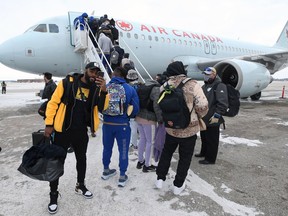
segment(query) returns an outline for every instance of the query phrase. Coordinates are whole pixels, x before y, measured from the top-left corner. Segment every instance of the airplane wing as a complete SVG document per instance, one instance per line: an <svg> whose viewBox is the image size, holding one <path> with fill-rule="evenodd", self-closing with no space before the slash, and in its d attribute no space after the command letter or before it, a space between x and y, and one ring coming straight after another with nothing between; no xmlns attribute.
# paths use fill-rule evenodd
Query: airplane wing
<svg viewBox="0 0 288 216"><path fill-rule="evenodd" d="M202 71L207 67L213 66L218 63L224 60L231 59L237 59L246 61L250 62L259 63L263 65L269 70L270 74L273 74L278 71L288 66L288 52L286 51L280 51L282 52L277 52L266 54L258 55L260 54L255 55L243 56L227 58L219 59L210 59L200 60L197 64L198 68Z"/></svg>

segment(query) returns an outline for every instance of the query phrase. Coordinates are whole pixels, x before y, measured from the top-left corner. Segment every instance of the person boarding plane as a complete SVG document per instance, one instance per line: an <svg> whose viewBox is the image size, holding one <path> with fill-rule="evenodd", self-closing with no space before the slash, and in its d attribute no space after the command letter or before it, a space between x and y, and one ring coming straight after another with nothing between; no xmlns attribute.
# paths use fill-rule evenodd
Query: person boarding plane
<svg viewBox="0 0 288 216"><path fill-rule="evenodd" d="M159 72L164 71L166 66L172 61L182 61L186 68L188 76L199 80L203 79L202 71L207 67L215 67L223 82L230 84L239 90L241 97L250 97L254 100L258 100L261 96L261 91L267 87L273 80L271 75L287 66L288 54L288 21L286 24L275 45L271 47L237 41L230 40L223 37L189 31L185 31L115 19L115 26L119 32L119 45L126 51L130 53L130 59L135 62L135 67L139 73L143 78L150 77L155 77ZM102 71L106 71L97 53L99 50L94 47L93 42L89 37L90 28L86 24L84 29L74 27L74 19L84 13L72 12L68 12L68 15L49 18L38 23L30 28L23 34L12 38L0 45L0 62L8 67L30 73L39 74L46 72L52 73L55 76L64 76L71 72L81 72L82 68L87 62L96 61L100 63ZM108 82L110 78L107 73L104 74Z"/></svg>

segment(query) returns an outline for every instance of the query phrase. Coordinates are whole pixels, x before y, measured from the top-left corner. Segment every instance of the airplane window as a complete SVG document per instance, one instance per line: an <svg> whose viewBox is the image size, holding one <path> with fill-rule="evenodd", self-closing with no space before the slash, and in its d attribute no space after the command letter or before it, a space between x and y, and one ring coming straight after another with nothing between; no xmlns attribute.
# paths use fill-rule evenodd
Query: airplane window
<svg viewBox="0 0 288 216"><path fill-rule="evenodd" d="M187 41L185 40L184 39L184 44L187 45Z"/></svg>
<svg viewBox="0 0 288 216"><path fill-rule="evenodd" d="M27 29L24 33L29 32L34 30L37 25L35 25Z"/></svg>
<svg viewBox="0 0 288 216"><path fill-rule="evenodd" d="M47 28L46 24L39 24L34 30L34 31L39 32L47 32Z"/></svg>
<svg viewBox="0 0 288 216"><path fill-rule="evenodd" d="M232 51L234 52L234 47L232 47Z"/></svg>
<svg viewBox="0 0 288 216"><path fill-rule="evenodd" d="M120 32L120 36L123 37L123 32Z"/></svg>
<svg viewBox="0 0 288 216"><path fill-rule="evenodd" d="M161 38L161 41L164 42L165 42L165 40L162 36Z"/></svg>
<svg viewBox="0 0 288 216"><path fill-rule="evenodd" d="M194 45L193 44L192 41L189 41L190 46Z"/></svg>
<svg viewBox="0 0 288 216"><path fill-rule="evenodd" d="M179 44L182 44L182 41L180 39L178 40Z"/></svg>
<svg viewBox="0 0 288 216"><path fill-rule="evenodd" d="M145 35L142 34L141 36L142 40L145 40Z"/></svg>
<svg viewBox="0 0 288 216"><path fill-rule="evenodd" d="M134 38L137 39L138 39L138 34L134 34Z"/></svg>
<svg viewBox="0 0 288 216"><path fill-rule="evenodd" d="M49 32L52 33L59 33L59 27L55 24L49 24Z"/></svg>
<svg viewBox="0 0 288 216"><path fill-rule="evenodd" d="M202 47L202 45L199 41L199 47Z"/></svg>
<svg viewBox="0 0 288 216"><path fill-rule="evenodd" d="M224 50L224 46L222 45L221 44L221 49Z"/></svg>
<svg viewBox="0 0 288 216"><path fill-rule="evenodd" d="M127 38L131 38L131 33L128 32L127 34Z"/></svg>
<svg viewBox="0 0 288 216"><path fill-rule="evenodd" d="M155 37L155 41L158 41L158 37L156 35Z"/></svg>
<svg viewBox="0 0 288 216"><path fill-rule="evenodd" d="M173 39L173 41L176 45L177 42L176 39Z"/></svg>
<svg viewBox="0 0 288 216"><path fill-rule="evenodd" d="M194 41L194 46L197 47L197 42Z"/></svg>
<svg viewBox="0 0 288 216"><path fill-rule="evenodd" d="M167 42L170 43L171 41L171 39L169 38L167 38Z"/></svg>
<svg viewBox="0 0 288 216"><path fill-rule="evenodd" d="M152 39L152 36L150 35L149 34L148 38L151 42Z"/></svg>

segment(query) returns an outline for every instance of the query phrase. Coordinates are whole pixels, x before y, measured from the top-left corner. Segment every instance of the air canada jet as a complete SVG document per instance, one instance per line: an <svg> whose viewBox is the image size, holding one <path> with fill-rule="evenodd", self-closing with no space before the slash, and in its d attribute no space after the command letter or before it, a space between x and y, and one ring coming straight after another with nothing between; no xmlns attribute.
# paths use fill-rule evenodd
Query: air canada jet
<svg viewBox="0 0 288 216"><path fill-rule="evenodd" d="M273 80L271 75L287 66L288 56L288 21L286 24L277 41L273 47L269 47L255 44L231 40L218 36L190 31L186 31L139 23L115 19L115 25L119 32L119 44L126 52L130 53L130 58L134 61L136 69L144 79L165 71L169 63L173 61L182 61L186 67L188 76L199 80L203 79L202 71L207 67L211 66L215 67L223 82L230 84L240 91L241 97L250 97L254 100L258 100L261 96L261 91L267 87ZM37 74L42 74L45 72L49 72L56 76L64 76L71 72L82 72L85 64L92 61L98 61L101 65L101 69L106 72L104 67L98 54L101 50L95 48L88 34L90 30L88 26L84 28L75 28L74 22L75 18L83 14L78 12L68 12L68 15L55 17L44 20L31 27L21 35L12 38L0 45L0 62L8 67L25 72ZM109 75L105 73L106 80L109 80Z"/></svg>

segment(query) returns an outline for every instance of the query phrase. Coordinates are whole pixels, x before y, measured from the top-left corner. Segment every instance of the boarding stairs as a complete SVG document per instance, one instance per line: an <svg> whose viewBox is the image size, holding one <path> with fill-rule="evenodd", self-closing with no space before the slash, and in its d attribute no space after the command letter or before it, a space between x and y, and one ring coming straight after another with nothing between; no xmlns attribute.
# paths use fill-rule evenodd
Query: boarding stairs
<svg viewBox="0 0 288 216"><path fill-rule="evenodd" d="M107 60L96 39L94 35L92 33L94 39L98 46L97 50L93 44L90 37L89 36L89 32L93 33L92 32L87 23L83 26L82 26L84 30L81 30L80 25L84 25L80 23L77 23L76 26L78 25L79 26L75 29L74 27L74 41L75 45L74 52L82 54L84 58L84 63L85 65L90 62L95 62L99 63L101 71L105 72L104 73L104 77L107 84L110 80L110 78L107 71L102 62L102 61L104 57L104 61L108 62L108 65L111 72L112 70L110 64ZM127 49L129 50L130 56L132 55L136 60L142 69L147 75L150 79L153 79L149 73L136 55L123 38L119 38L119 44L124 44ZM145 83L145 80L137 68L135 68L138 74L141 81ZM102 57L100 60L99 53L102 53ZM127 52L126 48L125 51Z"/></svg>
<svg viewBox="0 0 288 216"><path fill-rule="evenodd" d="M102 58L107 62L107 60L102 50L97 48L97 51L93 44L89 36L89 31L91 31L87 23L83 28L81 28L85 30L81 30L80 25L84 25L80 23L76 24L77 25L78 25L77 29L74 29L74 41L75 45L74 52L81 54L84 58L84 65L88 64L90 62L95 62L99 63L101 71L105 72L104 73L104 77L107 84L110 80L110 78L107 71L102 62L102 59L100 59L99 52L103 53L102 54ZM93 36L97 44L98 44L96 38ZM109 66L111 71L112 71L109 62L108 65Z"/></svg>

